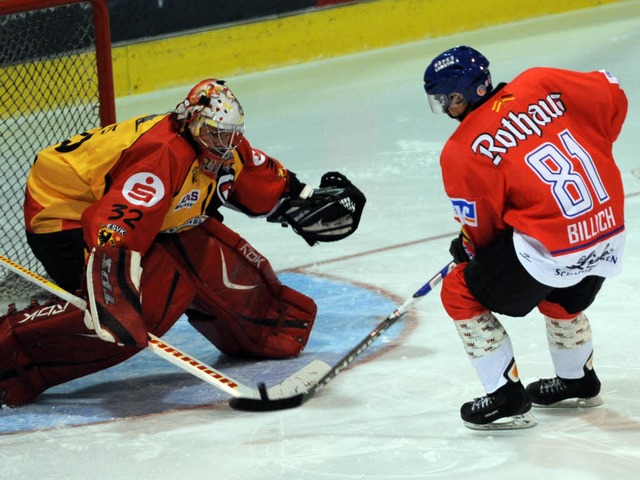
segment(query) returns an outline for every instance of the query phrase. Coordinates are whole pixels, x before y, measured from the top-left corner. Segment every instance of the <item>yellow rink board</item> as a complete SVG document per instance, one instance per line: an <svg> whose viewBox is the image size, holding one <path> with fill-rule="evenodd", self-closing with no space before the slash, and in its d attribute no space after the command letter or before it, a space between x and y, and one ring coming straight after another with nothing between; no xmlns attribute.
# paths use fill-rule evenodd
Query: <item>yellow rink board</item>
<svg viewBox="0 0 640 480"><path fill-rule="evenodd" d="M113 51L115 92L117 97L147 92L190 83L214 74L221 78L278 67L457 33L509 22L617 2L623 0L371 0L250 23L218 28L151 41L115 47Z"/></svg>
<svg viewBox="0 0 640 480"><path fill-rule="evenodd" d="M621 3L627 0L370 0L329 8L317 9L270 19L180 34L164 38L114 46L112 51L115 95L121 97L185 85L213 75L221 78L327 58L488 27L494 25L613 3ZM42 65L34 63L0 68L3 93L14 99L27 98L33 95L32 87L22 81L27 70L36 85L51 86L51 78L40 78ZM35 110L69 104L69 93L61 82L57 82L47 93L49 101L46 106L34 105ZM0 120L33 112L20 110L24 103L0 99ZM79 61L88 64L94 61L93 56L78 55ZM49 66L48 71L60 70ZM75 99L81 103L86 99Z"/></svg>

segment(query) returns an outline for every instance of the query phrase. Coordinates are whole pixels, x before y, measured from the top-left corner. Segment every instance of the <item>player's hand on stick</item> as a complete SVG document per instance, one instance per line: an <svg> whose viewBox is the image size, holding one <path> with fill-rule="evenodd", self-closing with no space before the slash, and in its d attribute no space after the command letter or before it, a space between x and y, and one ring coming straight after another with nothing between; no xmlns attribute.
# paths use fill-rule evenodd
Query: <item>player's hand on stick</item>
<svg viewBox="0 0 640 480"><path fill-rule="evenodd" d="M459 235L451 241L449 252L453 258L454 262L457 264L468 262L473 256L470 250L469 245L469 240L463 230Z"/></svg>

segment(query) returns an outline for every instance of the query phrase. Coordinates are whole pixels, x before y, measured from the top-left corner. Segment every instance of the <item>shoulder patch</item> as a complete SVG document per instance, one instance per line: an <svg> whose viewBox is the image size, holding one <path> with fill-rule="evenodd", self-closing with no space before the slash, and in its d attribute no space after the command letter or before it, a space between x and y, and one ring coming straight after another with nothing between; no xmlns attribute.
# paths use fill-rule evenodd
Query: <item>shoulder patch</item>
<svg viewBox="0 0 640 480"><path fill-rule="evenodd" d="M147 207L151 207L156 204L164 197L165 193L164 185L159 177L152 173L148 172L141 172L135 174L128 178L123 187L122 194L127 201L134 205Z"/></svg>
<svg viewBox="0 0 640 480"><path fill-rule="evenodd" d="M258 166L262 164L266 161L266 155L258 150L252 149L252 161L254 165Z"/></svg>
<svg viewBox="0 0 640 480"><path fill-rule="evenodd" d="M451 199L454 211L454 216L461 224L476 227L478 223L476 207L476 201L468 201L464 199Z"/></svg>

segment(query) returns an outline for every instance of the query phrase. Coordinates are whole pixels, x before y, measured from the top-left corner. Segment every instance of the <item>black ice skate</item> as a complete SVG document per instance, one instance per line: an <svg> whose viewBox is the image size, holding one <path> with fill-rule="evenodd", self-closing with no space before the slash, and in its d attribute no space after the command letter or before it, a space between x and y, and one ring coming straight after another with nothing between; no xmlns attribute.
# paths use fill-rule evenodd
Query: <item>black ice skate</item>
<svg viewBox="0 0 640 480"><path fill-rule="evenodd" d="M603 405L603 400L599 395L601 384L593 368L584 368L585 376L579 379L565 379L557 377L546 379L541 379L528 385L526 390L533 403L536 407L559 408L593 407Z"/></svg>
<svg viewBox="0 0 640 480"><path fill-rule="evenodd" d="M521 382L509 380L506 384L494 392L485 396L463 404L461 408L461 416L466 427L476 430L500 430L529 428L538 424L530 411L532 404Z"/></svg>

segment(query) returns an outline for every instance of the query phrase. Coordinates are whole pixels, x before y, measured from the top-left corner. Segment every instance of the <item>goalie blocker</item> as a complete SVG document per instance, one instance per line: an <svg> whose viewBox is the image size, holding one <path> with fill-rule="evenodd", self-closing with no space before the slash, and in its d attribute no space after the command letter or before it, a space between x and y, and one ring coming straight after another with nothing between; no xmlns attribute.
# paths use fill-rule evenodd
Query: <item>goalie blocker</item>
<svg viewBox="0 0 640 480"><path fill-rule="evenodd" d="M94 309L89 309L90 318L85 318L85 313L68 303L55 298L44 305L33 304L23 311L11 311L0 318L0 405L20 405L30 402L49 387L107 368L128 359L144 348L141 331L161 336L186 312L191 324L221 351L231 356L274 358L284 358L298 355L306 344L316 316L316 306L312 299L281 284L267 260L247 242L215 219L211 218L200 226L179 234L161 237L142 260L142 269L140 281L135 276L140 273L136 255L110 248L98 247L94 253L91 278ZM141 295L136 299L138 284Z"/></svg>
<svg viewBox="0 0 640 480"><path fill-rule="evenodd" d="M280 223L284 226L288 225L311 246L318 242L330 242L340 240L352 234L358 227L366 199L363 193L348 180L346 176L338 172L328 172L322 176L319 188L313 189L307 186L301 189L300 197L293 199L286 198L266 219L270 222Z"/></svg>

